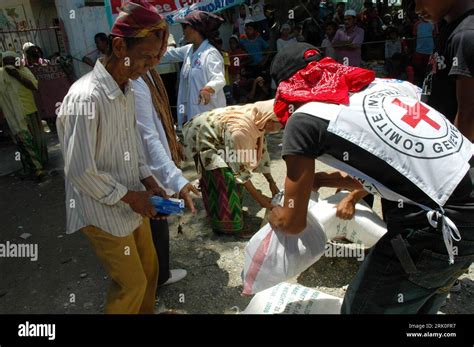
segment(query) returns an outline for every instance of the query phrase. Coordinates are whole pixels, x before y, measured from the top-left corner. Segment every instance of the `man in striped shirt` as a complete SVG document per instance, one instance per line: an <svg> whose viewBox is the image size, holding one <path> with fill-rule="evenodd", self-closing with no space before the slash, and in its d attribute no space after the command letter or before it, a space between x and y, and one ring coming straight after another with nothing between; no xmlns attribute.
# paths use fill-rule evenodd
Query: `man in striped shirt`
<svg viewBox="0 0 474 347"><path fill-rule="evenodd" d="M110 53L103 60L98 60L92 72L79 79L70 89L61 106L57 121L58 133L65 161L67 232L72 233L80 229L89 240L112 280L105 309L105 313L153 313L158 273L158 262L151 235L149 218L160 218L148 199L153 195L166 196L165 192L159 187L146 163L142 144L136 128L134 96L130 81L146 74L149 69L157 65L167 46L167 25L154 7L144 0L135 0L128 3L122 10L112 28L110 39Z"/></svg>

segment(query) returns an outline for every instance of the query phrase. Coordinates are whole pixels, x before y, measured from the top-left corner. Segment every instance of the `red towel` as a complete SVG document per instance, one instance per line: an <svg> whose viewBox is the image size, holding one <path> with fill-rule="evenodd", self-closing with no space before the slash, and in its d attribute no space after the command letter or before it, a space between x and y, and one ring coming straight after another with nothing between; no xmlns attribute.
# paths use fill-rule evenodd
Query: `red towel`
<svg viewBox="0 0 474 347"><path fill-rule="evenodd" d="M285 125L288 119L296 109L306 103L313 101L349 105L349 93L359 91L369 85L375 78L375 72L361 68L346 66L337 62L331 58L327 57L319 61L310 62L305 68L300 70L288 79L280 83L277 92L274 110L281 123ZM305 54L312 54L310 50Z"/></svg>

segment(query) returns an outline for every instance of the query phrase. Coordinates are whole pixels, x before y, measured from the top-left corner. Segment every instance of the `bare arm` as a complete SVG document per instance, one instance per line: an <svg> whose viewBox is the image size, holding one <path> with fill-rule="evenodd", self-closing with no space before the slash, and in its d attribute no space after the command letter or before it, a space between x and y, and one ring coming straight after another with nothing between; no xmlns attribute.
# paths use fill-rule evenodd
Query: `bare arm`
<svg viewBox="0 0 474 347"><path fill-rule="evenodd" d="M246 189L249 193L257 202L261 206L265 208L270 208L272 207L271 203L271 199L262 194L259 190L258 191L249 179L248 181L247 181L243 184Z"/></svg>
<svg viewBox="0 0 474 347"><path fill-rule="evenodd" d="M271 191L273 196L279 193L279 189L274 180L271 174L272 173L264 173L264 175L269 185L269 187Z"/></svg>
<svg viewBox="0 0 474 347"><path fill-rule="evenodd" d="M353 218L355 213L355 205L362 199L370 193L364 190L355 190L351 192L343 199L340 202L337 206L336 216L342 219L349 220Z"/></svg>
<svg viewBox="0 0 474 347"><path fill-rule="evenodd" d="M320 172L315 174L313 184L313 190L317 191L319 188L324 187L352 190L363 190L362 185L356 180L347 174L341 171L331 172L333 173Z"/></svg>
<svg viewBox="0 0 474 347"><path fill-rule="evenodd" d="M269 222L273 228L282 232L290 234L298 234L302 232L306 226L307 208L314 179L315 162L314 159L298 155L289 155L285 157L287 169L287 177L285 183L285 199L283 207L279 206L274 207L269 216Z"/></svg>
<svg viewBox="0 0 474 347"><path fill-rule="evenodd" d="M94 63L92 59L86 56L85 55L82 59L82 63L83 62L88 65L92 67L94 67L95 64Z"/></svg>
<svg viewBox="0 0 474 347"><path fill-rule="evenodd" d="M14 78L19 82L25 87L30 90L34 91L38 90L36 85L29 79L23 76L19 71L19 70L13 67L6 67L5 70L8 74Z"/></svg>

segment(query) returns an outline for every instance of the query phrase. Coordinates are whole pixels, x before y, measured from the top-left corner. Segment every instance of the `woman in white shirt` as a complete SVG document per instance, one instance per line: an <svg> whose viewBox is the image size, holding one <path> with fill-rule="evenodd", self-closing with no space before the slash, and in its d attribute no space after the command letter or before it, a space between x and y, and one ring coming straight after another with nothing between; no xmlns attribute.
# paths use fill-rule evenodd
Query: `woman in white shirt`
<svg viewBox="0 0 474 347"><path fill-rule="evenodd" d="M213 14L201 11L194 11L184 18L176 21L181 22L186 41L191 43L183 47L169 49L161 60L162 63L179 62L183 62L180 77L180 82L178 94L178 129L181 129L182 124L190 120L198 114L217 108L226 107L226 101L223 89L226 83L225 78L223 57L217 49L208 42L207 35L217 30L223 22L222 18Z"/></svg>

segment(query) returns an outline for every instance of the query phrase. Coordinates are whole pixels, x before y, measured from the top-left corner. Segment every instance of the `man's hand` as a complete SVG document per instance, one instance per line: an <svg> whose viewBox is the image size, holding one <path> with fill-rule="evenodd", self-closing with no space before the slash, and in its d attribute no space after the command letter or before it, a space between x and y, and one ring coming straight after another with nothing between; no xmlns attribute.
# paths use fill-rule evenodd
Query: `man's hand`
<svg viewBox="0 0 474 347"><path fill-rule="evenodd" d="M353 218L355 214L355 207L358 202L369 194L368 192L363 189L357 189L352 191L343 199L341 201L336 207L337 208L336 215L338 217L345 220L349 220Z"/></svg>
<svg viewBox="0 0 474 347"><path fill-rule="evenodd" d="M196 196L200 196L200 193L190 182L183 187L179 193L179 197L184 200L187 208L190 209L193 214L194 214L198 213L194 205L192 198L190 194L191 192L195 194Z"/></svg>
<svg viewBox="0 0 474 347"><path fill-rule="evenodd" d="M145 187L147 191L147 193L150 193L150 197L154 195L164 197L162 198L169 199L169 197L164 189L161 188L156 181L153 176L149 176L141 181L142 183ZM167 215L157 214L156 209L152 206L155 213L156 214L152 217L149 218L161 220L167 218Z"/></svg>
<svg viewBox="0 0 474 347"><path fill-rule="evenodd" d="M144 186L145 186L146 190L152 193L152 195L156 195L168 199L169 197L164 189L161 188L156 181L153 176L149 176L141 181Z"/></svg>
<svg viewBox="0 0 474 347"><path fill-rule="evenodd" d="M154 206L151 204L150 199L153 193L149 191L128 191L126 195L121 199L130 206L133 211L143 216L151 219L155 219L157 215L157 212Z"/></svg>
<svg viewBox="0 0 474 347"><path fill-rule="evenodd" d="M284 208L280 206L274 206L271 210L271 211L268 217L269 224L270 224L273 230L277 230L286 229L284 223L285 220L284 215Z"/></svg>
<svg viewBox="0 0 474 347"><path fill-rule="evenodd" d="M262 194L261 193L261 197L257 199L257 201L261 207L269 209L271 209L274 207L271 202L272 202L272 199Z"/></svg>
<svg viewBox="0 0 474 347"><path fill-rule="evenodd" d="M355 213L355 209L356 201L352 198L353 197L349 195L342 199L336 207L337 208L336 215L339 218L345 220L350 220L354 217Z"/></svg>
<svg viewBox="0 0 474 347"><path fill-rule="evenodd" d="M95 64L94 63L91 58L90 58L86 56L85 55L82 59L82 62L92 67L94 67Z"/></svg>

